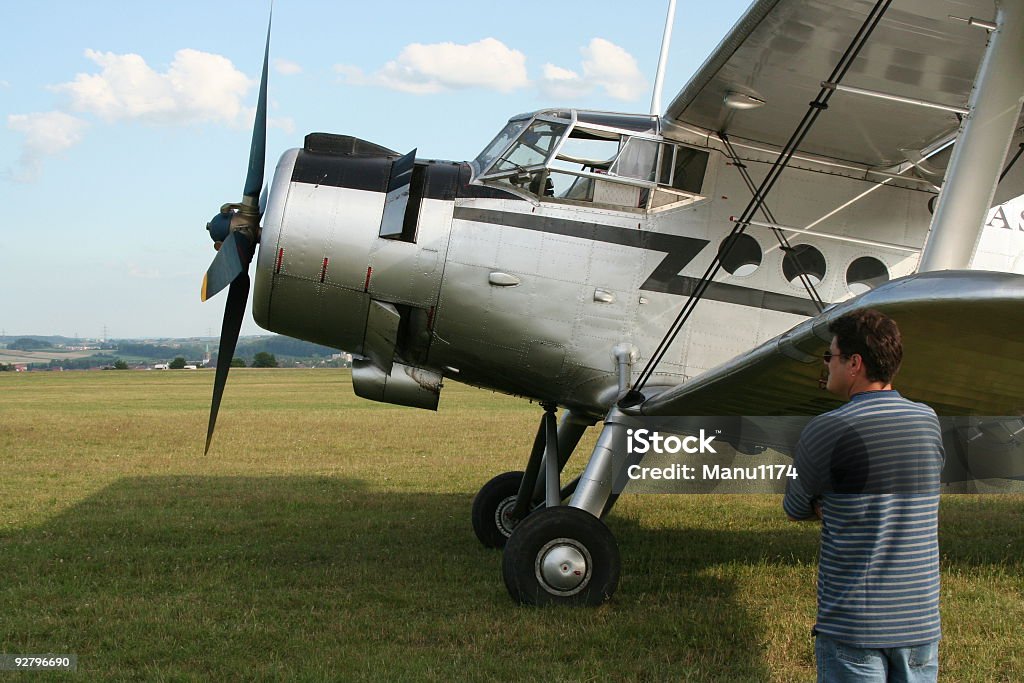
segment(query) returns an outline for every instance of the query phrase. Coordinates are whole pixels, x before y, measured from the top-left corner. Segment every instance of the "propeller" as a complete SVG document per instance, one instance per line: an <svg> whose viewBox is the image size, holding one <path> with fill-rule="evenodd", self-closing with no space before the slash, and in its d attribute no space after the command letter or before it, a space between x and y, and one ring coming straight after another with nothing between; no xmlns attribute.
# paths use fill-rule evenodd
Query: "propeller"
<svg viewBox="0 0 1024 683"><path fill-rule="evenodd" d="M266 192L260 197L264 183L267 119L267 90L270 36L272 13L268 25L259 96L250 149L248 168L241 203L224 204L207 226L217 252L203 279L201 297L204 302L226 287L228 291L221 330L215 379L205 448L204 453L209 451L223 393L244 316L250 285L248 270L260 238L260 222L266 201Z"/></svg>

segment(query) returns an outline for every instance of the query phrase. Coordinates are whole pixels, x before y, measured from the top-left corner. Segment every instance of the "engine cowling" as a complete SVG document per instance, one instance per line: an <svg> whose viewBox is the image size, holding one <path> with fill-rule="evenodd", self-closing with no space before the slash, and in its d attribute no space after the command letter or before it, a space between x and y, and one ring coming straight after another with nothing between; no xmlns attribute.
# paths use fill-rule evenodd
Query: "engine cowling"
<svg viewBox="0 0 1024 683"><path fill-rule="evenodd" d="M431 338L432 316L438 300L452 214L452 201L462 174L469 173L461 163L415 161L413 153L404 155L352 137L317 134L307 136L305 147L287 151L278 163L263 222L262 241L254 284L253 317L262 328L347 351L359 358L361 370L353 375L359 395L400 404L436 408L441 375L425 369ZM395 360L424 381L409 380L409 372L393 373ZM432 401L421 393L434 393Z"/></svg>

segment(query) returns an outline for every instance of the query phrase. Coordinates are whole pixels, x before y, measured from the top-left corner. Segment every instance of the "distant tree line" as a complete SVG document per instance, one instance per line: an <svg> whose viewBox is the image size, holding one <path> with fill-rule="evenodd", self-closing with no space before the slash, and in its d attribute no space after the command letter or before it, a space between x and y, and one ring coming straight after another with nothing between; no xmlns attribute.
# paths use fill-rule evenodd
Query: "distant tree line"
<svg viewBox="0 0 1024 683"><path fill-rule="evenodd" d="M108 354L96 354L94 355L80 358L70 359L56 359L52 360L48 363L39 363L33 364L29 367L36 368L52 368L50 369L62 368L68 370L88 369L113 365L119 358Z"/></svg>
<svg viewBox="0 0 1024 683"><path fill-rule="evenodd" d="M120 342L117 349L121 355L155 359L172 358L179 355L190 358L201 358L205 353L205 345L193 344L177 346L124 342Z"/></svg>
<svg viewBox="0 0 1024 683"><path fill-rule="evenodd" d="M292 358L329 357L338 351L329 347L281 336L248 340L239 340L234 357L250 358L261 352ZM186 358L200 358L204 356L207 348L205 344L184 344L171 346L164 344L152 344L133 342L118 342L117 349L121 355L158 359L172 358L179 356Z"/></svg>
<svg viewBox="0 0 1024 683"><path fill-rule="evenodd" d="M31 338L20 338L8 344L7 348L12 350L31 351L45 350L54 348L54 345L50 342L43 340Z"/></svg>
<svg viewBox="0 0 1024 683"><path fill-rule="evenodd" d="M329 357L338 351L332 348L283 336L273 336L273 337L250 340L239 340L235 356L254 356L261 351L279 356L301 358L316 357Z"/></svg>

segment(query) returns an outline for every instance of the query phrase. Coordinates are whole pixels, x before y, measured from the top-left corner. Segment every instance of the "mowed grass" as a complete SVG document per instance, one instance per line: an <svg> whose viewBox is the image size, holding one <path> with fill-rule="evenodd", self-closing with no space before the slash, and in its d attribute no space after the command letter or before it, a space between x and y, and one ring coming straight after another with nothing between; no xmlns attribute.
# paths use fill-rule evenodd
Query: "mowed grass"
<svg viewBox="0 0 1024 683"><path fill-rule="evenodd" d="M500 576L501 553L480 547L470 527L470 503L479 486L498 472L523 468L541 409L522 400L448 383L438 413L380 405L353 397L349 375L335 370L233 370L211 453L202 455L212 372L87 372L0 375L0 653L75 653L86 680L636 680L723 681L812 680L817 527L784 522L777 496L622 496L608 521L623 554L622 582L612 602L597 609L526 608L510 602ZM953 681L1024 680L1024 496L945 496L941 512L943 587L942 679Z"/></svg>

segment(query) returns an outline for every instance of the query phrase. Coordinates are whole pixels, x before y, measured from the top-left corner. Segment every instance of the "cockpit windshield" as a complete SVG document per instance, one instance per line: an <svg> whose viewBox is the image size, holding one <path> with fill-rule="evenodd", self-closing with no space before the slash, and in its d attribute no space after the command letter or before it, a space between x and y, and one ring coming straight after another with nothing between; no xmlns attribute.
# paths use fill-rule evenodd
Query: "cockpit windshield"
<svg viewBox="0 0 1024 683"><path fill-rule="evenodd" d="M569 125L542 120L534 120L530 125L527 130L520 134L516 141L498 160L492 167L491 172L520 171L544 165L550 156L554 147Z"/></svg>
<svg viewBox="0 0 1024 683"><path fill-rule="evenodd" d="M474 182L496 186L535 202L544 201L591 204L631 211L649 211L699 200L708 157L708 151L665 140L660 134L660 123L657 117L570 110L549 110L513 118L473 163Z"/></svg>
<svg viewBox="0 0 1024 683"><path fill-rule="evenodd" d="M511 120L483 151L479 154L473 163L475 174L479 174L495 160L523 130L530 121L530 117L525 117Z"/></svg>

